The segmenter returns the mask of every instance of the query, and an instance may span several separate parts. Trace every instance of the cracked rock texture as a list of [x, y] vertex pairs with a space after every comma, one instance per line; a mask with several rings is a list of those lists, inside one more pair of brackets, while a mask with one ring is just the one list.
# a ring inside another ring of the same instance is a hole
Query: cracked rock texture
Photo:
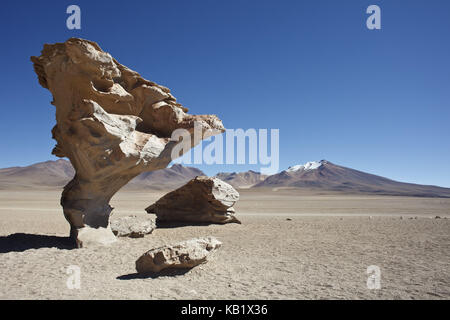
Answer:
[[136, 216], [128, 216], [114, 219], [111, 219], [110, 225], [113, 233], [117, 236], [122, 237], [139, 238], [143, 237], [147, 234], [151, 234], [156, 227], [154, 219], [145, 218], [141, 218]]
[[61, 201], [65, 216], [71, 226], [71, 236], [79, 247], [83, 246], [83, 238], [102, 244], [112, 242], [115, 238], [109, 226], [109, 217], [113, 208], [109, 204], [110, 199], [122, 187], [133, 178], [145, 171], [151, 171], [165, 168], [172, 160], [172, 149], [181, 141], [170, 138], [174, 130], [181, 128], [193, 134], [195, 122], [200, 130], [200, 137], [191, 137], [191, 147], [208, 137], [225, 131], [222, 123], [215, 115], [189, 115], [186, 108], [179, 104], [168, 88], [142, 78], [138, 73], [120, 64], [108, 53], [103, 51], [96, 42], [81, 39], [72, 38], [63, 43], [45, 44], [40, 57], [31, 57], [40, 84], [54, 95], [52, 103], [56, 108], [56, 124], [52, 130], [52, 134], [57, 143], [52, 153], [57, 156], [69, 158], [76, 171], [75, 177], [64, 188]]
[[189, 269], [206, 262], [208, 257], [212, 252], [220, 247], [223, 244], [214, 237], [204, 237], [206, 238], [192, 239], [174, 245], [170, 245], [150, 250], [142, 255], [136, 262], [136, 269], [138, 273], [157, 273], [165, 269]]
[[217, 178], [212, 178], [204, 176], [200, 176], [193, 179], [183, 186], [167, 194], [146, 209], [147, 212], [156, 214], [158, 224], [165, 224], [178, 223], [182, 224], [197, 223], [241, 223], [235, 216], [235, 211], [232, 206], [239, 200], [239, 194], [232, 186]]

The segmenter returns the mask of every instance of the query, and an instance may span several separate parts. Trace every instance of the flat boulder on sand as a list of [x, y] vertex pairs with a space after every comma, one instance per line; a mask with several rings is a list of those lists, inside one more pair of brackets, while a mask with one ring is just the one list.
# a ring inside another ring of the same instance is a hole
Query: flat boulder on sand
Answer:
[[135, 216], [128, 216], [126, 217], [122, 217], [115, 219], [111, 219], [110, 225], [113, 232], [115, 236], [122, 237], [139, 238], [143, 237], [147, 234], [152, 233], [156, 226], [153, 219], [146, 218], [142, 218]]
[[218, 223], [223, 224], [232, 222], [241, 223], [234, 215], [235, 211], [232, 207], [239, 199], [239, 193], [230, 185], [217, 178], [211, 178], [204, 176], [200, 176], [193, 179], [183, 186], [167, 194], [146, 209], [147, 212], [156, 214], [158, 224], [163, 223], [180, 223], [184, 224], [189, 223]]
[[166, 269], [189, 269], [194, 267], [207, 261], [207, 258], [212, 252], [220, 247], [223, 244], [214, 237], [207, 237], [205, 238], [193, 239], [178, 243], [178, 244], [160, 247], [149, 251], [143, 254], [136, 262], [136, 269], [138, 273], [156, 273]]

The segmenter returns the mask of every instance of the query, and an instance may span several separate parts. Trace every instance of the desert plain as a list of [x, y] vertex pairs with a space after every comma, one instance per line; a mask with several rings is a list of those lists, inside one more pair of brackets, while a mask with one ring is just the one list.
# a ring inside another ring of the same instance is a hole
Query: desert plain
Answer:
[[[68, 241], [69, 227], [59, 204], [61, 189], [0, 191], [0, 299], [450, 299], [450, 198], [433, 198], [300, 192], [293, 189], [239, 190], [242, 199], [235, 205], [236, 215], [243, 223], [237, 224], [159, 228], [143, 238], [121, 238], [110, 246], [76, 249], [70, 248]], [[212, 255], [208, 262], [183, 273], [146, 277], [136, 274], [135, 261], [140, 255], [152, 248], [210, 234], [220, 240], [224, 245]], [[114, 208], [112, 218], [131, 215], [148, 216], [144, 209], [167, 191], [137, 191], [123, 190], [115, 195], [111, 203]], [[373, 265], [380, 267], [380, 289], [367, 289], [368, 276], [367, 268]], [[67, 287], [69, 266], [78, 266], [80, 271], [80, 289]]]

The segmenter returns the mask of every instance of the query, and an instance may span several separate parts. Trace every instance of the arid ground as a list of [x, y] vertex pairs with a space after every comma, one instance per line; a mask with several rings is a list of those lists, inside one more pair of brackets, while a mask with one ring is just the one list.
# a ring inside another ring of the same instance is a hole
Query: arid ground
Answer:
[[[450, 199], [324, 194], [300, 194], [295, 190], [261, 191], [241, 190], [241, 199], [236, 206], [237, 215], [243, 224], [217, 225], [156, 229], [152, 234], [140, 239], [123, 238], [109, 247], [79, 249], [68, 249], [66, 238], [70, 229], [59, 204], [60, 190], [34, 191], [2, 191], [0, 197], [0, 298], [5, 299], [450, 299]], [[215, 253], [208, 263], [199, 266], [184, 274], [144, 278], [135, 273], [135, 260], [145, 251], [158, 246], [207, 235], [213, 235], [223, 242], [223, 246]], [[112, 201], [114, 216], [147, 215], [143, 209], [165, 193], [121, 191]], [[377, 265], [381, 271], [381, 290], [367, 289], [367, 266]], [[79, 266], [81, 271], [81, 289], [69, 289], [66, 284], [68, 277], [67, 268], [72, 265]]]

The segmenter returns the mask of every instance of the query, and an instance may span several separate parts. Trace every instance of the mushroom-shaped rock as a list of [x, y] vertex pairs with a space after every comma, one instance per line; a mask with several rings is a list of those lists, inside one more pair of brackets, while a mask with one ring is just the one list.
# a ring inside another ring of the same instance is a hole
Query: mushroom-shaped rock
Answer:
[[139, 238], [143, 237], [147, 234], [152, 233], [156, 226], [153, 219], [145, 218], [134, 216], [127, 216], [114, 219], [111, 219], [110, 225], [114, 235], [121, 237]]
[[[142, 78], [139, 74], [118, 63], [110, 54], [105, 52], [94, 42], [75, 38], [71, 38], [64, 43], [46, 44], [39, 57], [31, 57], [40, 84], [54, 95], [52, 103], [56, 108], [56, 124], [52, 131], [53, 137], [57, 143], [52, 153], [59, 157], [68, 157], [76, 171], [74, 178], [65, 186], [61, 200], [65, 216], [71, 226], [71, 236], [79, 246], [84, 245], [78, 235], [82, 228], [89, 227], [84, 233], [98, 232], [103, 235], [108, 234], [106, 242], [110, 242], [109, 216], [113, 208], [109, 205], [109, 201], [116, 192], [133, 178], [145, 171], [151, 171], [164, 168], [175, 158], [180, 156], [203, 139], [225, 131], [222, 123], [216, 116], [208, 115], [193, 116], [186, 113], [187, 109], [178, 103], [168, 88]], [[189, 133], [189, 145], [178, 138], [187, 136], [173, 133], [178, 129], [184, 129], [184, 133]], [[183, 144], [183, 149], [175, 148], [178, 144]], [[90, 240], [97, 236], [89, 236]]]
[[157, 224], [166, 224], [213, 223], [225, 224], [230, 222], [241, 223], [234, 215], [235, 211], [232, 206], [239, 200], [239, 193], [230, 185], [217, 178], [212, 178], [204, 176], [198, 176], [183, 186], [165, 195], [146, 209], [147, 212], [156, 214], [157, 218]]
[[136, 269], [138, 273], [157, 273], [165, 269], [189, 269], [207, 261], [209, 254], [220, 247], [223, 244], [214, 237], [205, 237], [207, 238], [193, 239], [178, 243], [179, 244], [165, 246], [150, 250], [142, 255], [136, 262]]

